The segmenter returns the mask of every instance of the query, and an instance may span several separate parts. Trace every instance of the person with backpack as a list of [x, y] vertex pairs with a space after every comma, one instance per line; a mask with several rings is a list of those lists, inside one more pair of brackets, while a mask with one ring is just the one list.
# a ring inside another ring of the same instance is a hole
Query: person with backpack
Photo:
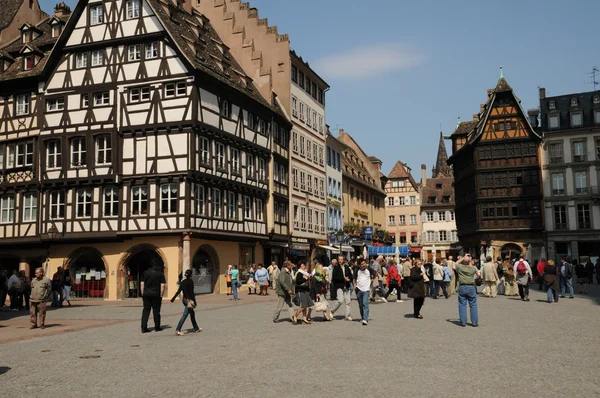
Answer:
[[518, 290], [516, 283], [514, 269], [513, 265], [510, 262], [510, 257], [506, 255], [505, 260], [502, 264], [502, 271], [505, 281], [505, 296], [518, 296], [517, 290]]
[[563, 257], [561, 261], [560, 272], [561, 298], [564, 298], [567, 290], [568, 290], [570, 299], [574, 299], [574, 292], [572, 283], [573, 271], [573, 266], [568, 261], [567, 257]]
[[519, 260], [515, 263], [514, 268], [514, 273], [518, 286], [519, 294], [522, 301], [530, 301], [529, 296], [529, 283], [533, 276], [531, 268], [528, 262], [524, 259], [524, 255], [521, 253]]

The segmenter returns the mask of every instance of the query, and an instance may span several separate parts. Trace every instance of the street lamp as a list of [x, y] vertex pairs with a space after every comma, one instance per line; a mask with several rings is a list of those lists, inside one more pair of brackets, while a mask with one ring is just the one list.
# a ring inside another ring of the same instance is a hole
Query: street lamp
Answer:
[[54, 224], [48, 229], [48, 235], [51, 240], [56, 240], [60, 238], [61, 237], [61, 233], [58, 230]]

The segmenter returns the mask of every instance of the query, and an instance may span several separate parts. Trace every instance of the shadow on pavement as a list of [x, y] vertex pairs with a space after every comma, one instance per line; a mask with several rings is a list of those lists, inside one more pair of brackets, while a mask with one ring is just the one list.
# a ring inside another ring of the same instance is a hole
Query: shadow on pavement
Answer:
[[9, 367], [4, 366], [0, 366], [0, 375], [7, 373], [7, 372], [12, 369]]
[[447, 319], [446, 321], [453, 324], [457, 326], [461, 326], [460, 320], [454, 319]]

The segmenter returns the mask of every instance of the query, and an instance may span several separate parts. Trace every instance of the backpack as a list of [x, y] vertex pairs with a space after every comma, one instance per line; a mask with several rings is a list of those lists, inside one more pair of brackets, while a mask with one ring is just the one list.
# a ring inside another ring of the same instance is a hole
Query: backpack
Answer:
[[527, 272], [527, 268], [524, 261], [520, 259], [517, 265], [517, 274], [526, 274]]

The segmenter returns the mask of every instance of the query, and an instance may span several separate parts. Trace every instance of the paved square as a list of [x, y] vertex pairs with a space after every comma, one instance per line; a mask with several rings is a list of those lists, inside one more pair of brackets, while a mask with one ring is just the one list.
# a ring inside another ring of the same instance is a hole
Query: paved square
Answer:
[[[160, 396], [269, 397], [323, 396], [348, 397], [377, 395], [415, 397], [483, 397], [600, 396], [600, 375], [597, 370], [600, 347], [600, 301], [589, 296], [561, 300], [558, 304], [544, 303], [545, 295], [533, 289], [530, 303], [502, 296], [495, 299], [479, 298], [480, 328], [457, 326], [457, 299], [426, 300], [422, 320], [412, 319], [412, 301], [372, 305], [370, 326], [341, 320], [298, 326], [285, 322], [273, 325], [271, 318], [275, 305], [274, 298], [248, 297], [236, 304], [222, 297], [204, 300], [197, 316], [202, 333], [176, 337], [173, 332], [183, 306], [179, 302], [163, 304], [163, 324], [171, 327], [160, 333], [139, 334], [139, 302], [66, 308], [48, 313], [48, 324], [63, 324], [68, 330], [70, 322], [95, 321], [86, 329], [0, 344], [0, 383], [4, 397], [92, 397], [101, 396], [156, 397]], [[27, 324], [24, 316], [5, 322], [7, 313], [0, 313], [1, 324]], [[9, 333], [7, 327], [0, 328], [0, 343]], [[358, 316], [358, 305], [353, 299], [352, 316]], [[111, 322], [110, 326], [98, 327], [98, 320]], [[594, 285], [590, 290], [598, 297], [599, 289]], [[27, 335], [33, 331], [20, 328], [20, 334]], [[188, 319], [185, 327], [192, 329]]]

